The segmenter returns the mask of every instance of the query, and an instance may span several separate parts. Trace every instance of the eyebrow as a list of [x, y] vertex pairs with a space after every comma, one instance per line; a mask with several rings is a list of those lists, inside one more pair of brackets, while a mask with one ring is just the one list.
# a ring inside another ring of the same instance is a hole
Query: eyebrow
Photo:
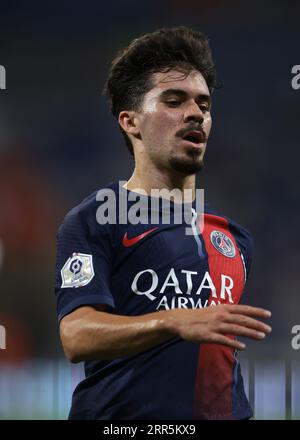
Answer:
[[[188, 93], [185, 91], [181, 89], [165, 89], [160, 95], [160, 96], [162, 99], [166, 98], [171, 95], [176, 95], [184, 98], [188, 96]], [[210, 104], [211, 104], [211, 96], [207, 94], [203, 93], [205, 94], [200, 94], [197, 96], [197, 100], [205, 101]]]

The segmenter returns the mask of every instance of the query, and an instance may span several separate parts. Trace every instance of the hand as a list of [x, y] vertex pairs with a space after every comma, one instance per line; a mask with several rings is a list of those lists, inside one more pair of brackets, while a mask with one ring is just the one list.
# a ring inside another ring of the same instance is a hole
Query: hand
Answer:
[[210, 343], [216, 343], [242, 350], [247, 346], [243, 343], [236, 340], [225, 335], [244, 336], [252, 339], [259, 340], [265, 338], [265, 334], [271, 332], [271, 327], [254, 318], [269, 318], [272, 314], [267, 310], [246, 305], [232, 305], [222, 304], [220, 305], [207, 307], [202, 309], [175, 309], [170, 312], [171, 321], [170, 322], [171, 329], [178, 336], [187, 341], [193, 342]]

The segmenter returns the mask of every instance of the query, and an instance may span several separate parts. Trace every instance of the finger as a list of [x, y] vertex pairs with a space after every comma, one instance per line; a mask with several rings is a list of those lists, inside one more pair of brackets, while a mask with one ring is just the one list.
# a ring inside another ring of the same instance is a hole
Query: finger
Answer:
[[257, 331], [249, 328], [234, 324], [229, 324], [223, 323], [218, 326], [218, 331], [223, 334], [231, 335], [248, 337], [249, 338], [259, 340], [266, 338], [264, 337], [266, 336], [264, 332]]
[[232, 313], [243, 314], [249, 316], [264, 318], [267, 318], [271, 317], [271, 312], [268, 310], [262, 308], [254, 307], [246, 305], [242, 305], [238, 304], [240, 305], [230, 305], [228, 306], [228, 310]]
[[215, 333], [216, 334], [212, 334], [210, 338], [211, 340], [207, 343], [214, 343], [219, 344], [230, 347], [236, 349], [241, 350], [245, 349], [246, 345], [242, 342], [239, 341], [235, 339], [233, 339], [221, 334]]
[[273, 329], [268, 325], [262, 322], [248, 316], [239, 314], [230, 314], [229, 316], [229, 320], [226, 322], [239, 325], [259, 331], [266, 333], [270, 333]]

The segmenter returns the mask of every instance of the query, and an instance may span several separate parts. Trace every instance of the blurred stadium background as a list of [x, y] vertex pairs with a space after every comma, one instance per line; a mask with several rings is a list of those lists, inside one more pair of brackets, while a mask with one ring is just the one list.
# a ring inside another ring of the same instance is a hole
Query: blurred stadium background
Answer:
[[183, 0], [91, 2], [70, 1], [50, 2], [2, 0], [0, 8], [0, 64], [6, 67], [6, 90], [0, 90], [0, 323], [6, 329], [6, 350], [0, 350], [0, 419], [67, 418], [72, 391], [83, 373], [81, 365], [72, 365], [65, 360], [59, 340], [53, 289], [56, 231], [66, 212], [88, 194], [113, 180], [123, 180], [130, 176], [133, 164], [122, 138], [101, 94], [109, 62], [116, 52], [136, 36], [163, 26], [188, 25], [209, 35], [222, 87], [215, 91], [213, 99], [214, 126], [208, 146], [205, 169], [199, 177], [198, 186], [205, 188], [205, 198], [210, 204], [250, 229], [255, 239], [255, 259], [244, 302], [272, 310], [273, 333], [262, 343], [248, 343], [248, 349], [240, 356], [245, 374], [246, 388], [258, 419], [300, 418], [300, 352], [291, 348], [291, 327], [300, 323], [299, 276], [299, 259], [300, 253], [298, 233], [300, 216], [299, 189], [300, 180], [299, 165], [300, 157], [299, 138], [300, 91], [291, 87], [291, 67], [300, 63], [298, 18], [300, 14], [300, 2], [294, 1]]

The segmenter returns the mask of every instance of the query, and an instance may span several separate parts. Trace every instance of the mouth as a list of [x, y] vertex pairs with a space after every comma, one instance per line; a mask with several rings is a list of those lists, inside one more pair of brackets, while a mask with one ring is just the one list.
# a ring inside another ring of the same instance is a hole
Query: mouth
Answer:
[[189, 143], [198, 148], [202, 147], [206, 140], [205, 138], [205, 134], [201, 131], [196, 130], [192, 130], [185, 133], [182, 137], [183, 140]]

